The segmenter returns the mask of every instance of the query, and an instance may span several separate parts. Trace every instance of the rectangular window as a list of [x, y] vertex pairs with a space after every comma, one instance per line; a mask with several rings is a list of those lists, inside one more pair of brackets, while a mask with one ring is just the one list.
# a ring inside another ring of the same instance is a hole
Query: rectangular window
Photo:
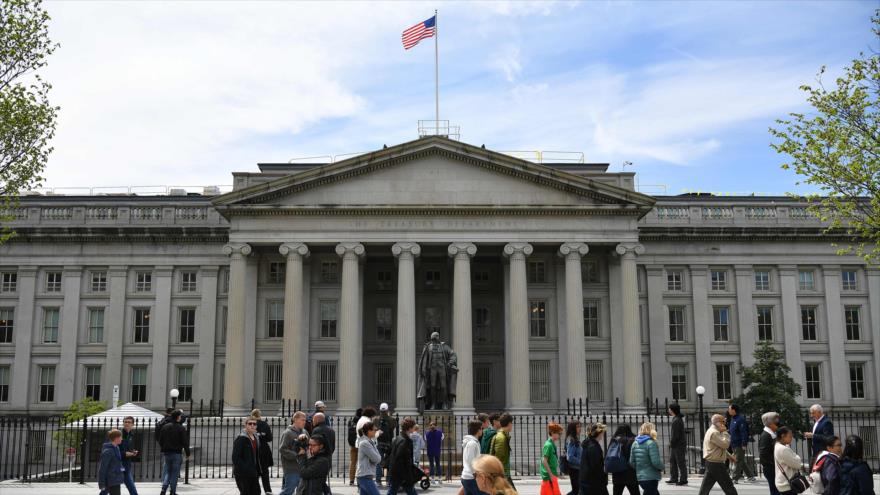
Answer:
[[862, 399], [866, 398], [865, 393], [864, 363], [849, 363], [849, 371], [851, 394], [851, 399]]
[[588, 360], [586, 363], [586, 378], [587, 398], [592, 401], [602, 402], [604, 399], [604, 383], [603, 362], [600, 360]]
[[28, 451], [26, 454], [27, 461], [31, 464], [42, 464], [46, 462], [46, 444], [47, 432], [44, 430], [32, 430], [28, 432]]
[[282, 398], [282, 362], [269, 361], [264, 363], [264, 401], [280, 401]]
[[62, 272], [46, 272], [46, 292], [51, 293], [58, 293], [62, 291]]
[[439, 289], [441, 286], [441, 272], [438, 270], [425, 270], [425, 285], [427, 289]]
[[283, 301], [268, 301], [267, 318], [267, 338], [282, 338], [284, 331], [284, 306]]
[[320, 361], [318, 364], [318, 399], [324, 401], [330, 401], [335, 402], [337, 399], [337, 361]]
[[138, 308], [134, 310], [134, 330], [133, 343], [149, 343], [150, 339], [150, 308]]
[[845, 306], [844, 313], [845, 320], [846, 336], [848, 341], [856, 341], [860, 340], [860, 306]]
[[528, 260], [527, 273], [528, 283], [546, 283], [546, 268], [544, 260]]
[[685, 342], [685, 308], [680, 306], [671, 306], [668, 308], [669, 328], [669, 340], [672, 342]]
[[814, 272], [809, 270], [800, 270], [799, 273], [799, 290], [804, 291], [811, 291], [815, 289], [814, 278]]
[[[378, 307], [376, 310], [376, 340], [380, 342], [392, 342], [394, 337], [393, 330], [393, 311], [391, 307]], [[388, 396], [379, 396], [383, 398]]]
[[714, 340], [717, 342], [729, 342], [729, 318], [730, 308], [726, 306], [722, 306], [720, 307], [713, 307], [713, 320]]
[[91, 274], [91, 292], [107, 292], [107, 271], [92, 271]]
[[484, 286], [488, 285], [489, 281], [489, 272], [484, 270], [474, 271], [474, 283], [477, 285]]
[[684, 290], [683, 283], [683, 274], [681, 270], [668, 270], [667, 273], [667, 291], [674, 291], [679, 292]]
[[806, 397], [808, 399], [821, 399], [821, 365], [818, 363], [805, 363], [805, 375]]
[[152, 289], [152, 273], [148, 271], [136, 271], [135, 292], [150, 292]]
[[532, 360], [529, 362], [530, 380], [530, 402], [550, 402], [550, 361], [544, 360]]
[[757, 306], [757, 319], [758, 341], [773, 341], [773, 327], [772, 306]]
[[546, 302], [543, 300], [530, 300], [529, 303], [530, 327], [530, 336], [534, 338], [547, 337], [546, 318]]
[[678, 401], [684, 401], [688, 400], [688, 392], [689, 388], [688, 383], [688, 364], [672, 364], [672, 390], [673, 400]]
[[720, 401], [730, 400], [732, 397], [732, 364], [716, 364], [716, 387], [717, 399]]
[[334, 261], [323, 261], [321, 264], [321, 281], [324, 283], [337, 283], [339, 280], [339, 267], [338, 262]]
[[103, 343], [105, 308], [88, 308], [88, 320], [89, 326], [88, 343]]
[[59, 318], [60, 312], [59, 308], [43, 308], [43, 336], [42, 343], [58, 343]]
[[269, 284], [283, 284], [285, 280], [286, 270], [286, 262], [269, 262], [268, 279]]
[[800, 310], [801, 314], [802, 339], [805, 341], [817, 341], [816, 307], [812, 306], [801, 306]]
[[180, 292], [197, 292], [197, 272], [193, 271], [187, 271], [185, 272], [181, 272]]
[[595, 260], [582, 260], [581, 266], [582, 276], [582, 283], [598, 283], [600, 279], [598, 271], [598, 262]]
[[10, 371], [10, 366], [0, 366], [0, 403], [4, 403], [9, 401], [9, 393]]
[[425, 334], [429, 335], [433, 332], [439, 332], [442, 324], [442, 309], [438, 307], [425, 307]]
[[186, 366], [177, 366], [176, 371], [176, 387], [179, 393], [178, 401], [188, 402], [192, 400], [193, 382], [193, 366], [188, 365]]
[[229, 292], [230, 278], [230, 271], [227, 267], [221, 270], [222, 276], [221, 274], [220, 292], [226, 294]]
[[711, 290], [720, 291], [727, 291], [727, 271], [721, 270], [713, 270], [710, 272], [711, 282]]
[[12, 293], [16, 292], [17, 288], [17, 272], [3, 272], [0, 275], [0, 293]]
[[221, 310], [220, 323], [220, 331], [218, 339], [217, 344], [226, 344], [228, 321], [228, 306], [223, 306]]
[[10, 308], [0, 308], [0, 343], [13, 343], [14, 325], [14, 309]]
[[196, 308], [179, 308], [179, 343], [195, 343], [196, 314]]
[[770, 291], [770, 272], [765, 270], [757, 270], [754, 272], [755, 282], [755, 291]]
[[857, 272], [852, 270], [846, 270], [841, 272], [842, 284], [842, 290], [850, 291], [854, 291], [858, 290], [857, 276]]
[[489, 307], [476, 307], [474, 310], [474, 335], [473, 337], [475, 342], [484, 343], [490, 341], [491, 323], [491, 317]]
[[39, 366], [39, 402], [54, 402], [55, 380], [55, 366]]
[[386, 291], [393, 290], [394, 286], [393, 283], [392, 272], [388, 270], [381, 270], [376, 273], [376, 284], [377, 290]]
[[395, 401], [394, 365], [391, 363], [377, 363], [375, 366], [375, 381], [376, 399], [383, 401]]
[[595, 300], [584, 301], [583, 307], [584, 329], [584, 337], [599, 337], [599, 302]]
[[492, 395], [492, 373], [493, 367], [491, 363], [474, 363], [474, 402], [486, 402], [491, 401]]
[[147, 398], [147, 366], [131, 366], [131, 402], [146, 402]]
[[101, 366], [85, 366], [85, 397], [94, 399], [96, 401], [100, 401], [101, 373]]
[[321, 301], [320, 304], [321, 328], [321, 338], [336, 338], [337, 334], [337, 311], [338, 305], [337, 301]]

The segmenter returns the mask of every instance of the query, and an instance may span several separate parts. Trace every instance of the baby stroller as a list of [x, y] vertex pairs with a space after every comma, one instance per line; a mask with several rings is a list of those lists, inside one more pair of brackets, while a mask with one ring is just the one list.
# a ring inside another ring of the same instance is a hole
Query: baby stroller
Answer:
[[414, 465], [413, 467], [414, 471], [413, 472], [415, 476], [418, 481], [418, 485], [424, 490], [428, 490], [431, 486], [431, 482], [428, 468], [421, 468]]

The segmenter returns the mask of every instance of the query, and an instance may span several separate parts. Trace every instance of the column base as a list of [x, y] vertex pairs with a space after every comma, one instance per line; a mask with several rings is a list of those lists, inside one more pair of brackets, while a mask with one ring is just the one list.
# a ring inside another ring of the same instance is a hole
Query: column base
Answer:
[[505, 412], [509, 413], [514, 416], [529, 415], [533, 415], [533, 410], [529, 407], [519, 407], [511, 406], [507, 408], [506, 407]]
[[411, 417], [419, 415], [419, 410], [415, 407], [399, 407], [395, 408], [393, 412], [400, 417], [405, 417], [409, 416]]
[[452, 412], [454, 416], [476, 416], [475, 408], [471, 407], [462, 406], [460, 407], [453, 407]]
[[223, 411], [223, 417], [241, 417], [243, 418], [249, 416], [252, 409], [248, 407], [236, 406], [229, 404], [224, 404]]

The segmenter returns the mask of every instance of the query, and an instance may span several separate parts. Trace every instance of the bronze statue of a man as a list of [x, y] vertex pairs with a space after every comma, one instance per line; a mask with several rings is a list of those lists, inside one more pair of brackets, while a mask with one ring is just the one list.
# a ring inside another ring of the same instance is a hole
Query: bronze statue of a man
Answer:
[[430, 341], [424, 345], [418, 364], [419, 384], [417, 398], [420, 402], [421, 409], [429, 409], [442, 410], [451, 408], [454, 401], [457, 378], [457, 356], [450, 346], [440, 340], [439, 332], [432, 332]]

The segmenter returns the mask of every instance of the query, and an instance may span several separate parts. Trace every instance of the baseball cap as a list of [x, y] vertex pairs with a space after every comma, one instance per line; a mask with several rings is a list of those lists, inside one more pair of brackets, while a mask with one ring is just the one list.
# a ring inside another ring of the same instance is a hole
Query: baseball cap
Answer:
[[324, 402], [319, 400], [315, 402], [314, 407], [317, 408], [325, 407], [325, 406]]
[[389, 409], [389, 407], [387, 403], [381, 403], [380, 407], [380, 411], [388, 411]]

